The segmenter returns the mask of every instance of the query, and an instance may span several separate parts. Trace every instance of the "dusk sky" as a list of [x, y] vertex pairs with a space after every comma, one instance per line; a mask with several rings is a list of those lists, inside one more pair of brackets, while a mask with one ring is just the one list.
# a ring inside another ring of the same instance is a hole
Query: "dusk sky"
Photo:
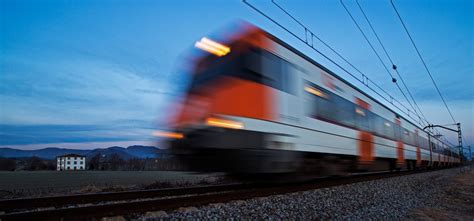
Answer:
[[[167, 108], [169, 102], [177, 99], [188, 83], [188, 75], [178, 71], [184, 61], [183, 57], [200, 38], [240, 20], [245, 20], [275, 35], [362, 89], [368, 90], [312, 50], [238, 0], [193, 1], [189, 0], [149, 1], [46, 1], [18, 1], [2, 0], [0, 4], [0, 147], [14, 147], [28, 149], [53, 146], [88, 149], [116, 145], [146, 144], [152, 141], [151, 133], [172, 110]], [[474, 144], [474, 35], [474, 0], [395, 0], [395, 4], [457, 121], [461, 122], [465, 141], [469, 145]], [[340, 53], [399, 100], [405, 101], [339, 1], [304, 1], [276, 0]], [[359, 0], [362, 6], [424, 114], [431, 123], [444, 125], [453, 123], [429, 77], [395, 14], [389, 0]], [[248, 0], [303, 37], [304, 32], [268, 0]], [[354, 0], [344, 1], [385, 61], [391, 67]], [[319, 43], [318, 48], [344, 66], [349, 67]], [[456, 134], [442, 131], [451, 143], [457, 143]]]

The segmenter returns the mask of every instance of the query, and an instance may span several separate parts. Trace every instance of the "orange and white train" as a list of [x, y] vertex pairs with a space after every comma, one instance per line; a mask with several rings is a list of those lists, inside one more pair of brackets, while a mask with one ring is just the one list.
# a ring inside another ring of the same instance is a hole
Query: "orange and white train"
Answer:
[[361, 90], [276, 37], [254, 26], [247, 24], [241, 24], [238, 29], [225, 34], [223, 39], [203, 38], [195, 44], [198, 55], [194, 57], [192, 72], [192, 81], [184, 99], [169, 126], [170, 131], [156, 133], [170, 138], [170, 149], [191, 168], [197, 170], [211, 170], [254, 174], [308, 172], [319, 174], [341, 171], [364, 171], [410, 169], [431, 167], [452, 166], [460, 162], [458, 154], [446, 143], [432, 136]]

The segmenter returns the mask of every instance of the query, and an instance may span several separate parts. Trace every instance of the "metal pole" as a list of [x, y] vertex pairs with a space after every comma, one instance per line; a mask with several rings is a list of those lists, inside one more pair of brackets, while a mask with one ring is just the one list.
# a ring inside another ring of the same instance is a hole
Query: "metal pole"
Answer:
[[469, 149], [469, 156], [470, 160], [469, 158], [470, 165], [470, 169], [472, 169], [473, 159], [472, 154], [471, 150], [472, 152], [471, 147], [472, 147], [470, 144]]
[[462, 162], [463, 151], [462, 142], [462, 140], [461, 124], [462, 123], [457, 123], [458, 129], [458, 140], [459, 148], [460, 158]]

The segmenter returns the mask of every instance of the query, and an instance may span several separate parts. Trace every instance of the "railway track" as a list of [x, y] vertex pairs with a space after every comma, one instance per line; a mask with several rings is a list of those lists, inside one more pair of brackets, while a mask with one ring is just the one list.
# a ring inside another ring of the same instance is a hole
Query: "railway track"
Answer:
[[167, 189], [91, 194], [34, 198], [17, 199], [0, 201], [0, 211], [4, 211], [0, 215], [0, 220], [73, 220], [96, 219], [113, 216], [137, 214], [144, 213], [148, 211], [167, 210], [175, 209], [182, 207], [197, 206], [220, 202], [227, 202], [233, 200], [243, 200], [251, 198], [309, 190], [366, 181], [406, 175], [423, 172], [421, 171], [404, 171], [395, 173], [386, 172], [382, 173], [360, 174], [348, 177], [328, 178], [322, 178], [306, 182], [287, 184], [263, 184], [259, 183], [247, 184], [235, 184]]

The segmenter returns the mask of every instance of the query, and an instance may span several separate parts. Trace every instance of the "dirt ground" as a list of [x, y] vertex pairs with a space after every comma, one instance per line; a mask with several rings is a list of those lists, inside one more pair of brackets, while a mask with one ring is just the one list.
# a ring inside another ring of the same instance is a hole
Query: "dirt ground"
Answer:
[[440, 200], [440, 204], [439, 208], [421, 208], [413, 209], [408, 216], [408, 219], [415, 220], [463, 220], [474, 221], [474, 167], [471, 169], [466, 169], [465, 172], [458, 174], [452, 179], [448, 181], [449, 183], [437, 200]]

